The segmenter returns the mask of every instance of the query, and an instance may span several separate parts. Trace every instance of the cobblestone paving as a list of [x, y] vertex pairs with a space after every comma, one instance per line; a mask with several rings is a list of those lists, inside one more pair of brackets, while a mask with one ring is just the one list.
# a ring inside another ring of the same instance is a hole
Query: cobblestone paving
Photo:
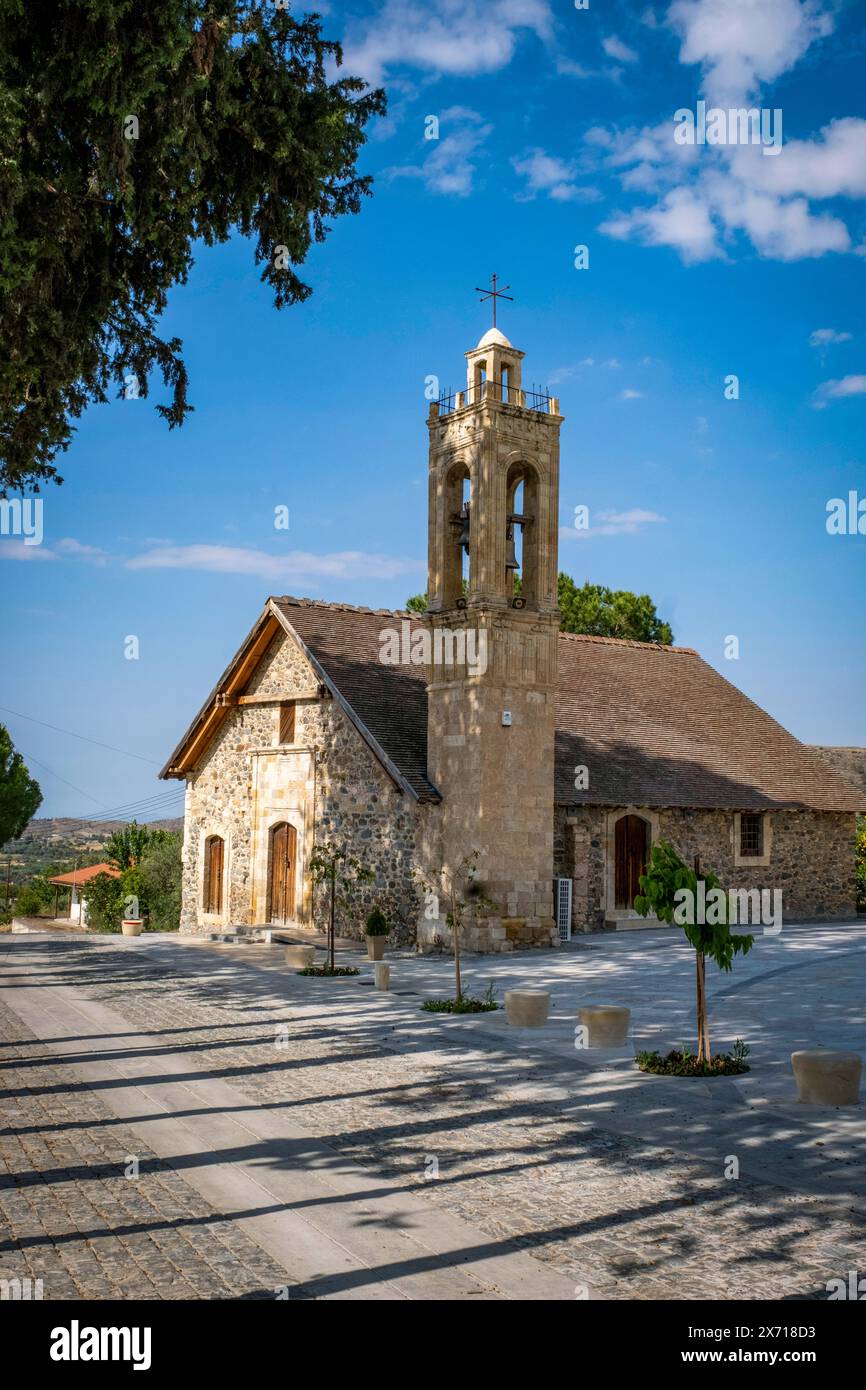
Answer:
[[[71, 1067], [56, 1061], [9, 1010], [0, 1003], [0, 1076], [0, 1279], [41, 1280], [44, 1299], [179, 1299], [274, 1298], [275, 1290], [285, 1284], [286, 1274], [243, 1234], [211, 1208], [174, 1170], [159, 1160], [131, 1130], [113, 1118], [95, 1093], [77, 1082]], [[139, 1158], [139, 1177], [127, 1178], [124, 1172], [130, 1155]]]
[[[750, 1180], [726, 1181], [718, 1169], [678, 1151], [625, 1136], [604, 1125], [604, 1115], [584, 1108], [578, 1121], [530, 1081], [532, 1062], [496, 1051], [486, 1058], [451, 1029], [390, 1037], [379, 1013], [374, 1023], [342, 1026], [322, 985], [286, 996], [243, 987], [244, 970], [209, 951], [178, 949], [178, 966], [162, 966], [103, 941], [63, 942], [59, 980], [118, 1010], [132, 1025], [155, 1032], [157, 1045], [185, 1051], [191, 1068], [230, 1083], [262, 1106], [290, 1107], [293, 1120], [386, 1180], [391, 1190], [418, 1190], [491, 1236], [515, 1241], [581, 1283], [590, 1277], [596, 1296], [618, 1299], [826, 1298], [826, 1282], [864, 1265], [864, 1214], [823, 1195], [802, 1195]], [[140, 1186], [105, 1177], [89, 1186], [115, 1193], [99, 1222], [93, 1222], [89, 1198], [81, 1214], [64, 1215], [64, 1184], [40, 1189], [44, 1205], [26, 1219], [48, 1222], [47, 1230], [144, 1224], [147, 1232], [133, 1248], [153, 1292], [219, 1294], [222, 1272], [233, 1257], [230, 1232], [209, 1220], [183, 1183], [162, 1171]], [[43, 1120], [61, 1129], [54, 1153], [39, 1136], [13, 1152], [18, 1172], [92, 1162], [117, 1164], [127, 1142], [114, 1128], [107, 1136], [97, 1102], [81, 1091], [68, 1098], [51, 1094], [44, 1112], [25, 1095], [21, 1117], [28, 1131]], [[251, 1284], [279, 1284], [247, 1252], [238, 1256]], [[279, 1050], [273, 1041], [279, 1024], [289, 1025]], [[182, 1271], [184, 1289], [168, 1288], [176, 1270]], [[82, 1245], [84, 1267], [100, 1257]], [[63, 1136], [63, 1122], [74, 1123], [74, 1140]], [[126, 1237], [117, 1237], [122, 1264]], [[174, 1210], [179, 1225], [163, 1224]]]

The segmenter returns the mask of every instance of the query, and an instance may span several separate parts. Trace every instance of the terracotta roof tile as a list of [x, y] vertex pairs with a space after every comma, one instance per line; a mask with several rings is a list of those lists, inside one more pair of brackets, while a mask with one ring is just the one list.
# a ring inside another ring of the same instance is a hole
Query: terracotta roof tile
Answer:
[[[850, 812], [866, 808], [866, 798], [691, 650], [577, 634], [560, 634], [557, 716], [555, 798], [558, 803], [749, 809], [786, 806]], [[427, 705], [424, 667], [383, 665], [378, 658], [384, 619], [425, 626], [417, 614], [284, 597], [273, 600], [367, 729], [422, 800], [437, 799], [438, 793], [427, 778]], [[582, 765], [589, 769], [589, 789], [575, 791], [575, 767]]]

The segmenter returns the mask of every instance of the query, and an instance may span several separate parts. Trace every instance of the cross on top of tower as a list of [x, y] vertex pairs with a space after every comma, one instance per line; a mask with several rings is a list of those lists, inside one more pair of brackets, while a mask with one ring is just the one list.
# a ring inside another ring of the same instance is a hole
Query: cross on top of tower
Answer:
[[480, 303], [489, 298], [493, 300], [493, 327], [497, 327], [497, 298], [503, 298], [513, 302], [513, 296], [504, 292], [511, 288], [509, 284], [502, 289], [497, 289], [497, 276], [495, 272], [492, 275], [492, 289], [485, 289], [482, 287], [474, 287], [481, 295]]

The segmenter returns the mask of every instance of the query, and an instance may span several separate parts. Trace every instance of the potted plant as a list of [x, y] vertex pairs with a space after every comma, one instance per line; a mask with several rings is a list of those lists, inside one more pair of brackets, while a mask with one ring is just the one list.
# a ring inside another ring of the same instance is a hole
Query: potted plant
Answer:
[[383, 912], [377, 906], [368, 915], [365, 928], [368, 958], [373, 961], [381, 961], [384, 954], [385, 941], [390, 929], [389, 924]]
[[123, 936], [137, 936], [141, 934], [143, 927], [143, 919], [139, 917], [135, 918], [123, 918], [121, 924], [121, 928]]

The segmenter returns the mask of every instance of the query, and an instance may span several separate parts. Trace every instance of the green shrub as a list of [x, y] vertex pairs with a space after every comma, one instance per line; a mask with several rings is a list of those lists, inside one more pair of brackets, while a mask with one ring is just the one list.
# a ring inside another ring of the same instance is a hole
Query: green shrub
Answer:
[[380, 936], [388, 935], [390, 930], [390, 925], [384, 914], [379, 907], [375, 907], [370, 913], [366, 919], [365, 931], [367, 935], [376, 936]]

